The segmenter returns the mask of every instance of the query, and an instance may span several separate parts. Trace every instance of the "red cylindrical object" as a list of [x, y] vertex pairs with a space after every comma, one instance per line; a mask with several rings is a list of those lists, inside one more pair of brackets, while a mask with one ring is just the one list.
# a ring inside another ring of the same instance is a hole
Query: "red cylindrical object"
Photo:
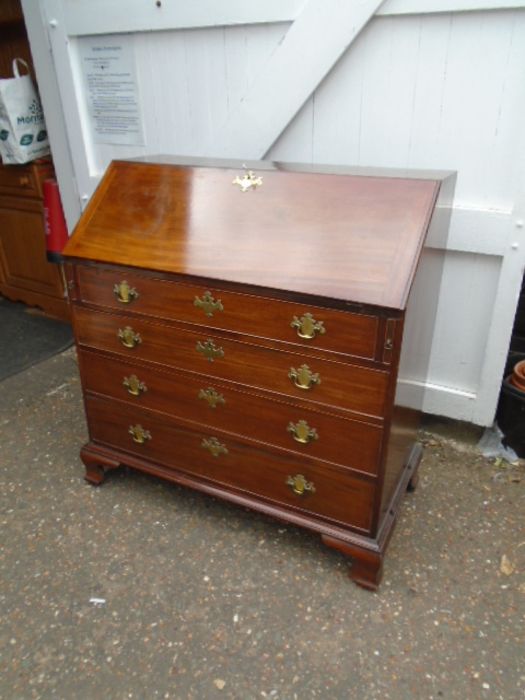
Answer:
[[43, 186], [44, 206], [44, 218], [46, 238], [46, 252], [48, 261], [53, 262], [61, 262], [62, 258], [61, 253], [68, 239], [68, 233], [57, 182], [53, 179], [44, 180]]

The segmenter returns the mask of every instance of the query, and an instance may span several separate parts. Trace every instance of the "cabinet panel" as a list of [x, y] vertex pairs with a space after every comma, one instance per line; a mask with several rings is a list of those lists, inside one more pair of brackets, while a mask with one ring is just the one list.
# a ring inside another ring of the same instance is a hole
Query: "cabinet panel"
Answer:
[[6, 285], [12, 288], [19, 287], [22, 293], [23, 289], [63, 298], [63, 286], [59, 269], [56, 265], [47, 262], [45, 247], [45, 236], [43, 228], [43, 211], [40, 201], [24, 201], [22, 207], [18, 200], [10, 198], [0, 198], [0, 252]]
[[52, 176], [53, 172], [51, 160], [43, 160], [31, 164], [0, 166], [0, 294], [14, 301], [20, 301], [32, 306], [37, 306], [50, 315], [66, 320], [70, 319], [69, 307], [66, 298], [62, 273], [59, 266], [48, 262], [46, 257], [44, 219], [42, 196], [42, 184], [45, 179]]

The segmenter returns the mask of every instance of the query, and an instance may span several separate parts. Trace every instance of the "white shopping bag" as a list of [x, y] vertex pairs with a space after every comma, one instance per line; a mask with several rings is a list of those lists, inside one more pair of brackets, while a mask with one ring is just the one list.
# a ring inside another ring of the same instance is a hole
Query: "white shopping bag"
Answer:
[[12, 63], [14, 78], [0, 79], [0, 154], [4, 164], [19, 164], [26, 163], [49, 154], [49, 145], [43, 113], [39, 98], [29, 74], [20, 75], [18, 64], [22, 64], [28, 69], [27, 63], [19, 58], [15, 58]]

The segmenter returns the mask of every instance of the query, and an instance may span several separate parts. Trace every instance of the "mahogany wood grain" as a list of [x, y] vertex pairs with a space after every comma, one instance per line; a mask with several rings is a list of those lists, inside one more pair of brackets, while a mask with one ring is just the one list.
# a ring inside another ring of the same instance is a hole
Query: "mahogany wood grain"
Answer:
[[85, 480], [94, 485], [100, 485], [104, 481], [106, 473], [110, 470], [118, 468], [121, 464], [120, 460], [117, 460], [108, 456], [102, 458], [99, 454], [95, 454], [88, 444], [81, 449], [80, 455], [86, 469]]
[[411, 409], [395, 406], [393, 413], [389, 433], [383, 471], [383, 479], [380, 512], [380, 516], [384, 517], [390, 506], [393, 495], [396, 489], [403, 471], [413, 458], [412, 452], [417, 440], [417, 433], [421, 420], [421, 413]]
[[405, 308], [408, 293], [439, 188], [439, 181], [397, 178], [273, 171], [263, 172], [263, 185], [255, 191], [242, 192], [232, 182], [239, 170], [127, 162], [113, 162], [89, 205], [65, 251], [66, 256], [141, 268], [293, 291], [397, 309]]
[[[90, 437], [81, 454], [90, 483], [101, 483], [107, 471], [121, 463], [318, 532], [327, 544], [352, 557], [351, 579], [370, 589], [378, 588], [384, 556], [405, 491], [415, 486], [422, 447], [416, 443], [413, 418], [394, 404], [406, 303], [429, 222], [444, 236], [450, 202], [447, 192], [454, 179], [447, 174], [392, 174], [323, 167], [264, 163], [251, 165], [264, 178], [261, 188], [243, 194], [233, 182], [239, 164], [181, 160], [177, 163], [113, 162], [87, 208], [65, 252], [69, 262], [66, 272], [72, 303]], [[308, 311], [327, 331], [311, 340], [299, 339], [290, 322]], [[317, 431], [318, 439], [305, 445], [294, 442], [286, 427], [301, 420]], [[321, 379], [306, 391], [294, 385], [288, 374], [305, 365]], [[125, 306], [116, 300], [112, 287], [125, 280], [139, 291], [138, 299]], [[125, 393], [122, 380], [133, 373], [148, 386], [138, 398]], [[207, 315], [193, 303], [209, 291], [224, 308]], [[133, 348], [123, 347], [117, 333], [129, 325], [142, 341]], [[199, 394], [212, 387], [224, 400], [213, 409]], [[129, 427], [141, 425], [147, 432], [144, 444], [134, 443]], [[207, 343], [220, 350], [211, 361], [197, 349]], [[432, 215], [439, 191], [445, 216]], [[437, 275], [424, 280], [438, 295]]]
[[[345, 471], [309, 460], [288, 458], [244, 441], [230, 439], [223, 443], [228, 453], [214, 456], [202, 446], [203, 440], [213, 438], [213, 434], [181, 427], [174, 419], [104, 399], [86, 396], [86, 410], [92, 440], [138, 455], [142, 458], [203, 476], [218, 483], [246, 491], [259, 497], [281, 503], [298, 510], [315, 513], [328, 519], [344, 523], [363, 531], [369, 531], [371, 507], [375, 488], [373, 483], [355, 478]], [[286, 483], [288, 478], [299, 473], [315, 485], [315, 491], [302, 496], [296, 495]], [[138, 424], [151, 432], [151, 439], [139, 446], [128, 432], [129, 426]]]
[[[74, 314], [77, 339], [80, 345], [119, 354], [129, 359], [143, 360], [190, 371], [296, 397], [304, 395], [305, 391], [296, 387], [288, 376], [291, 367], [299, 367], [304, 363], [321, 376], [321, 383], [308, 392], [310, 401], [336, 406], [369, 416], [383, 417], [385, 409], [385, 400], [389, 379], [389, 372], [342, 363], [304, 357], [300, 354], [269, 349], [213, 333], [206, 334], [186, 331], [179, 327], [153, 323], [141, 319], [122, 315], [94, 312], [82, 307], [74, 307]], [[133, 348], [124, 348], [118, 337], [118, 330], [130, 326], [141, 338], [142, 342]], [[216, 347], [223, 349], [224, 357], [209, 361], [196, 348], [198, 343], [205, 343], [212, 339]]]
[[0, 294], [12, 300], [40, 307], [49, 315], [69, 321], [70, 313], [65, 294], [63, 279], [59, 266], [48, 262], [46, 258], [42, 183], [53, 174], [52, 163], [46, 158], [27, 165], [0, 165]]
[[380, 551], [375, 551], [371, 548], [361, 547], [327, 535], [322, 535], [322, 540], [325, 545], [331, 548], [338, 550], [346, 556], [350, 557], [352, 561], [349, 573], [350, 578], [360, 586], [373, 591], [377, 590], [383, 574], [383, 564], [384, 552]]
[[41, 197], [43, 192], [42, 186], [45, 179], [53, 176], [53, 168], [50, 162], [41, 162], [36, 166], [32, 164], [24, 165], [6, 166], [0, 167], [0, 194], [36, 198]]
[[[80, 300], [101, 307], [131, 314], [141, 314], [153, 318], [177, 320], [214, 329], [223, 329], [253, 336], [269, 338], [303, 346], [330, 350], [361, 358], [375, 359], [379, 322], [377, 316], [340, 311], [254, 296], [243, 293], [234, 293], [206, 285], [194, 285], [160, 279], [120, 268], [111, 269], [89, 266], [78, 266], [78, 283]], [[295, 317], [300, 318], [306, 313], [312, 314], [316, 321], [322, 322], [325, 332], [316, 334], [312, 339], [301, 339], [291, 324]], [[221, 302], [224, 310], [217, 310], [210, 316], [194, 304], [196, 298], [203, 299], [206, 292], [210, 292], [215, 300]], [[118, 300], [113, 288], [124, 280], [138, 293], [138, 297], [127, 303]]]
[[[213, 381], [208, 377], [173, 371], [165, 372], [80, 350], [79, 359], [84, 390], [127, 402], [131, 406], [146, 408], [164, 412], [179, 419], [194, 422], [208, 430], [216, 429], [242, 436], [305, 456], [316, 458], [373, 475], [377, 475], [383, 432], [378, 426], [312, 410], [311, 404], [281, 397], [277, 400], [246, 392], [246, 387]], [[307, 444], [298, 443], [287, 429], [291, 421], [296, 424], [298, 420], [306, 420], [309, 426], [316, 429], [318, 437]], [[136, 396], [130, 394], [122, 381], [133, 374], [145, 385], [146, 390]], [[212, 388], [221, 395], [221, 402], [213, 407], [203, 397], [199, 398], [200, 392]]]

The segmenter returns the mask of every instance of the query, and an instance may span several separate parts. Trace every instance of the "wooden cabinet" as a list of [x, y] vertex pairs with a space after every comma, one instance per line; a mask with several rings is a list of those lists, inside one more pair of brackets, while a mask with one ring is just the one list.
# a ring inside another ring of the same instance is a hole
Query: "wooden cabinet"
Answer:
[[325, 543], [352, 557], [351, 578], [370, 589], [379, 585], [384, 554], [404, 490], [414, 482], [422, 448], [415, 442], [417, 414], [394, 402], [405, 312], [428, 226], [447, 228], [446, 206], [455, 177], [441, 173], [415, 176], [311, 168], [259, 162], [253, 175], [234, 162], [114, 162], [110, 167], [65, 250], [90, 441], [81, 450], [88, 481], [101, 484], [107, 471], [124, 464], [258, 510], [320, 533]]
[[52, 167], [49, 160], [25, 165], [0, 166], [0, 293], [10, 299], [42, 308], [46, 313], [65, 320], [69, 319], [69, 312], [61, 270], [58, 265], [49, 263], [46, 258], [44, 221], [42, 197], [42, 184], [45, 179], [52, 176]]
[[[52, 316], [68, 320], [69, 312], [61, 270], [56, 264], [48, 263], [46, 257], [42, 199], [42, 181], [54, 175], [50, 160], [42, 160], [28, 165], [0, 165], [0, 294], [12, 300], [39, 307]], [[0, 77], [12, 77], [12, 62], [15, 57], [20, 57], [28, 63], [30, 74], [35, 82], [35, 75], [20, 0], [4, 0], [0, 5]]]

